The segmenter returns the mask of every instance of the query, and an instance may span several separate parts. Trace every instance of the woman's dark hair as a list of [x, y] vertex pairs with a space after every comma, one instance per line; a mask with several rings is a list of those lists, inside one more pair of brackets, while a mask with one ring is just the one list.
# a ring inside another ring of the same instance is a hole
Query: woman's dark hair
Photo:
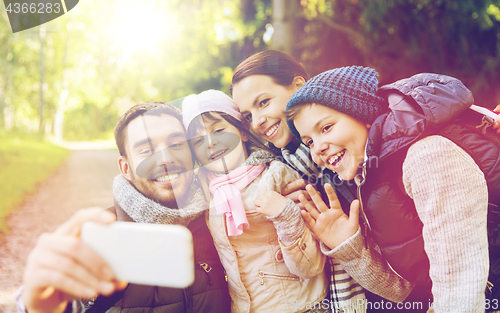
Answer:
[[276, 84], [287, 87], [291, 85], [295, 76], [302, 76], [307, 82], [308, 76], [303, 66], [291, 56], [285, 53], [275, 50], [267, 50], [255, 54], [249, 57], [239, 64], [235, 70], [230, 88], [230, 93], [232, 94], [234, 85], [236, 84], [245, 78], [252, 75], [265, 75], [271, 77]]
[[[190, 124], [187, 131], [187, 138], [193, 138], [197, 136], [197, 134], [205, 129], [203, 119], [207, 119], [213, 121], [220, 121], [222, 118], [230, 124], [237, 128], [241, 134], [246, 134], [249, 138], [247, 142], [245, 142], [245, 146], [249, 154], [257, 150], [265, 150], [274, 154], [274, 152], [261, 142], [255, 135], [251, 133], [248, 127], [245, 127], [244, 122], [239, 121], [232, 116], [226, 113], [220, 112], [216, 112], [219, 116], [216, 115], [211, 112], [204, 112], [199, 116], [194, 119]], [[191, 146], [191, 140], [188, 140], [188, 141]]]

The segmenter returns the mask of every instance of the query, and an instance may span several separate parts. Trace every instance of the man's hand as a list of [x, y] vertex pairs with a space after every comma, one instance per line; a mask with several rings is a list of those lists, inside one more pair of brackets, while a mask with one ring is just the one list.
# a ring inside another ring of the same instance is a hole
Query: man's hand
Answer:
[[312, 201], [307, 200], [302, 194], [299, 198], [306, 210], [301, 211], [302, 216], [311, 229], [325, 245], [331, 249], [335, 248], [347, 239], [356, 233], [359, 227], [359, 200], [353, 200], [350, 210], [350, 216], [347, 216], [343, 211], [333, 188], [330, 184], [326, 184], [325, 189], [329, 202], [330, 208], [325, 204], [320, 195], [312, 186], [307, 186], [306, 189], [310, 196]]
[[[494, 122], [493, 129], [497, 129], [497, 134], [500, 134], [500, 114], [498, 114]], [[498, 106], [492, 111], [499, 113], [500, 113], [500, 109], [500, 105], [496, 105]]]
[[28, 257], [23, 280], [24, 289], [22, 299], [29, 313], [42, 312], [63, 312], [69, 301], [80, 298], [92, 298], [100, 294], [110, 295], [115, 291], [126, 287], [127, 283], [115, 281], [113, 272], [104, 260], [89, 247], [80, 241], [80, 230], [83, 222], [92, 221], [107, 224], [113, 223], [117, 219], [113, 214], [98, 208], [93, 208], [79, 211], [65, 223], [58, 227], [54, 233], [42, 234], [38, 239], [35, 247], [31, 252]]
[[304, 209], [304, 208], [303, 204], [299, 201], [299, 196], [302, 195], [306, 197], [306, 199], [310, 200], [311, 199], [309, 195], [306, 191], [306, 187], [309, 183], [307, 181], [303, 179], [299, 179], [299, 180], [294, 181], [287, 184], [281, 191], [281, 195], [286, 197], [290, 199], [296, 203], [299, 207], [300, 209]]
[[269, 217], [278, 215], [281, 211], [285, 205], [287, 200], [285, 197], [274, 191], [269, 191], [269, 190], [260, 195], [255, 199], [254, 204], [256, 207], [256, 211]]

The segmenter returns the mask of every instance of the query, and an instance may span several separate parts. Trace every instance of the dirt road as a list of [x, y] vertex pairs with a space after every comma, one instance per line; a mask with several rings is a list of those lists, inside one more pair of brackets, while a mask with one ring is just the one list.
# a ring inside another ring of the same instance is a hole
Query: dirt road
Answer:
[[0, 241], [0, 312], [5, 313], [15, 312], [14, 295], [21, 284], [24, 267], [28, 253], [33, 247], [38, 236], [44, 232], [52, 231], [60, 224], [66, 220], [78, 209], [95, 206], [108, 207], [112, 205], [112, 178], [119, 173], [117, 164], [118, 150], [103, 150], [83, 151], [75, 150], [71, 155], [47, 180], [39, 185], [37, 192], [29, 197], [15, 212], [9, 219], [11, 227], [7, 236]]

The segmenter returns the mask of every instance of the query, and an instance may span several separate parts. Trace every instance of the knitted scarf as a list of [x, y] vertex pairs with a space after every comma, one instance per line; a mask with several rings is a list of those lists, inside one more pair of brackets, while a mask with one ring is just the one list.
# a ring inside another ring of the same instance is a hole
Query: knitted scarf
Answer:
[[213, 203], [218, 214], [225, 214], [227, 231], [229, 236], [235, 236], [243, 234], [243, 225], [249, 226], [240, 191], [250, 184], [254, 179], [260, 175], [265, 168], [264, 164], [260, 164], [258, 165], [244, 165], [240, 166], [227, 175], [217, 177], [213, 174], [208, 176], [210, 181], [209, 186], [210, 191], [213, 196]]
[[194, 219], [202, 215], [204, 211], [208, 209], [208, 204], [197, 180], [193, 180], [187, 196], [188, 202], [185, 207], [178, 209], [174, 209], [166, 207], [146, 197], [141, 193], [127, 180], [120, 174], [115, 177], [113, 183], [113, 192], [115, 200], [122, 209], [135, 221], [141, 223], [164, 224], [172, 224], [186, 226]]
[[[354, 313], [355, 312], [366, 312], [366, 306], [357, 306], [358, 300], [363, 300], [362, 303], [366, 303], [364, 291], [362, 287], [345, 271], [338, 261], [332, 258], [328, 258], [330, 269], [330, 303], [338, 308], [342, 308], [344, 312]], [[311, 180], [330, 183], [337, 191], [341, 193], [350, 201], [352, 200], [348, 192], [343, 192], [345, 188], [339, 191], [333, 183], [328, 175], [322, 175], [325, 169], [317, 165], [312, 161], [308, 147], [301, 143], [294, 153], [286, 148], [281, 149], [282, 156], [288, 164], [299, 172], [303, 177], [305, 176]]]
[[[265, 164], [277, 159], [274, 154], [265, 150], [259, 149], [252, 152], [241, 166], [240, 166], [227, 175], [218, 177], [212, 172], [202, 168], [199, 173], [199, 177], [205, 177], [209, 185], [210, 191], [213, 196], [213, 201], [217, 212], [226, 212], [232, 208], [236, 208], [236, 212], [229, 212], [226, 216], [227, 231], [230, 236], [241, 235], [243, 225], [249, 223], [246, 219], [246, 213], [241, 202], [241, 195], [240, 191], [253, 181], [257, 176], [261, 174], [265, 167]], [[242, 186], [237, 187], [226, 184], [220, 189], [221, 182], [231, 180], [229, 183], [234, 183], [234, 176], [241, 176], [237, 179], [242, 179], [237, 184]], [[252, 174], [244, 172], [250, 169]], [[239, 195], [239, 197], [234, 196]]]
[[322, 172], [321, 167], [317, 165], [312, 161], [309, 148], [305, 144], [301, 143], [294, 153], [285, 147], [281, 149], [281, 153], [285, 161], [293, 168], [298, 171], [301, 175], [305, 175], [308, 177], [320, 177]]

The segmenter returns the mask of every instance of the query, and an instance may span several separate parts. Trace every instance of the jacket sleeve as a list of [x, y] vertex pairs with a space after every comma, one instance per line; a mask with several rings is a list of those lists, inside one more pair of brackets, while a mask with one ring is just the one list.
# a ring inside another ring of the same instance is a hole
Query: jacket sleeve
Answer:
[[359, 283], [362, 287], [391, 301], [396, 302], [403, 302], [412, 290], [415, 285], [401, 277], [391, 270], [389, 266], [380, 253], [376, 251], [374, 242], [366, 237], [367, 245], [365, 245], [364, 238], [359, 229], [355, 234], [331, 251], [325, 244], [321, 244], [322, 252], [326, 255], [333, 258], [340, 263], [353, 279]]
[[419, 217], [423, 223], [423, 237], [430, 264], [430, 277], [432, 281], [432, 293], [434, 297], [434, 308], [436, 313], [447, 312], [484, 312], [486, 286], [489, 266], [487, 230], [487, 212], [488, 194], [486, 182], [483, 174], [471, 156], [451, 141], [441, 136], [431, 136], [417, 142], [410, 147], [403, 165], [403, 181], [407, 194], [413, 199]]
[[[300, 209], [292, 200], [288, 199], [283, 209], [277, 216], [270, 218], [273, 222], [277, 231], [280, 245], [283, 253], [284, 261], [291, 273], [300, 277], [307, 279], [318, 275], [322, 273], [325, 265], [326, 257], [321, 252], [319, 243], [305, 225], [300, 214]], [[286, 184], [301, 178], [299, 174], [288, 166], [280, 162], [275, 161], [271, 163], [266, 184], [267, 190], [273, 190], [279, 193]]]
[[[76, 300], [73, 301], [68, 303], [64, 312], [65, 313], [84, 313], [84, 309], [81, 302], [82, 301]], [[23, 302], [22, 301], [22, 293], [24, 289], [24, 286], [21, 286], [18, 290], [15, 295], [16, 311], [18, 313], [26, 313], [27, 311]]]

